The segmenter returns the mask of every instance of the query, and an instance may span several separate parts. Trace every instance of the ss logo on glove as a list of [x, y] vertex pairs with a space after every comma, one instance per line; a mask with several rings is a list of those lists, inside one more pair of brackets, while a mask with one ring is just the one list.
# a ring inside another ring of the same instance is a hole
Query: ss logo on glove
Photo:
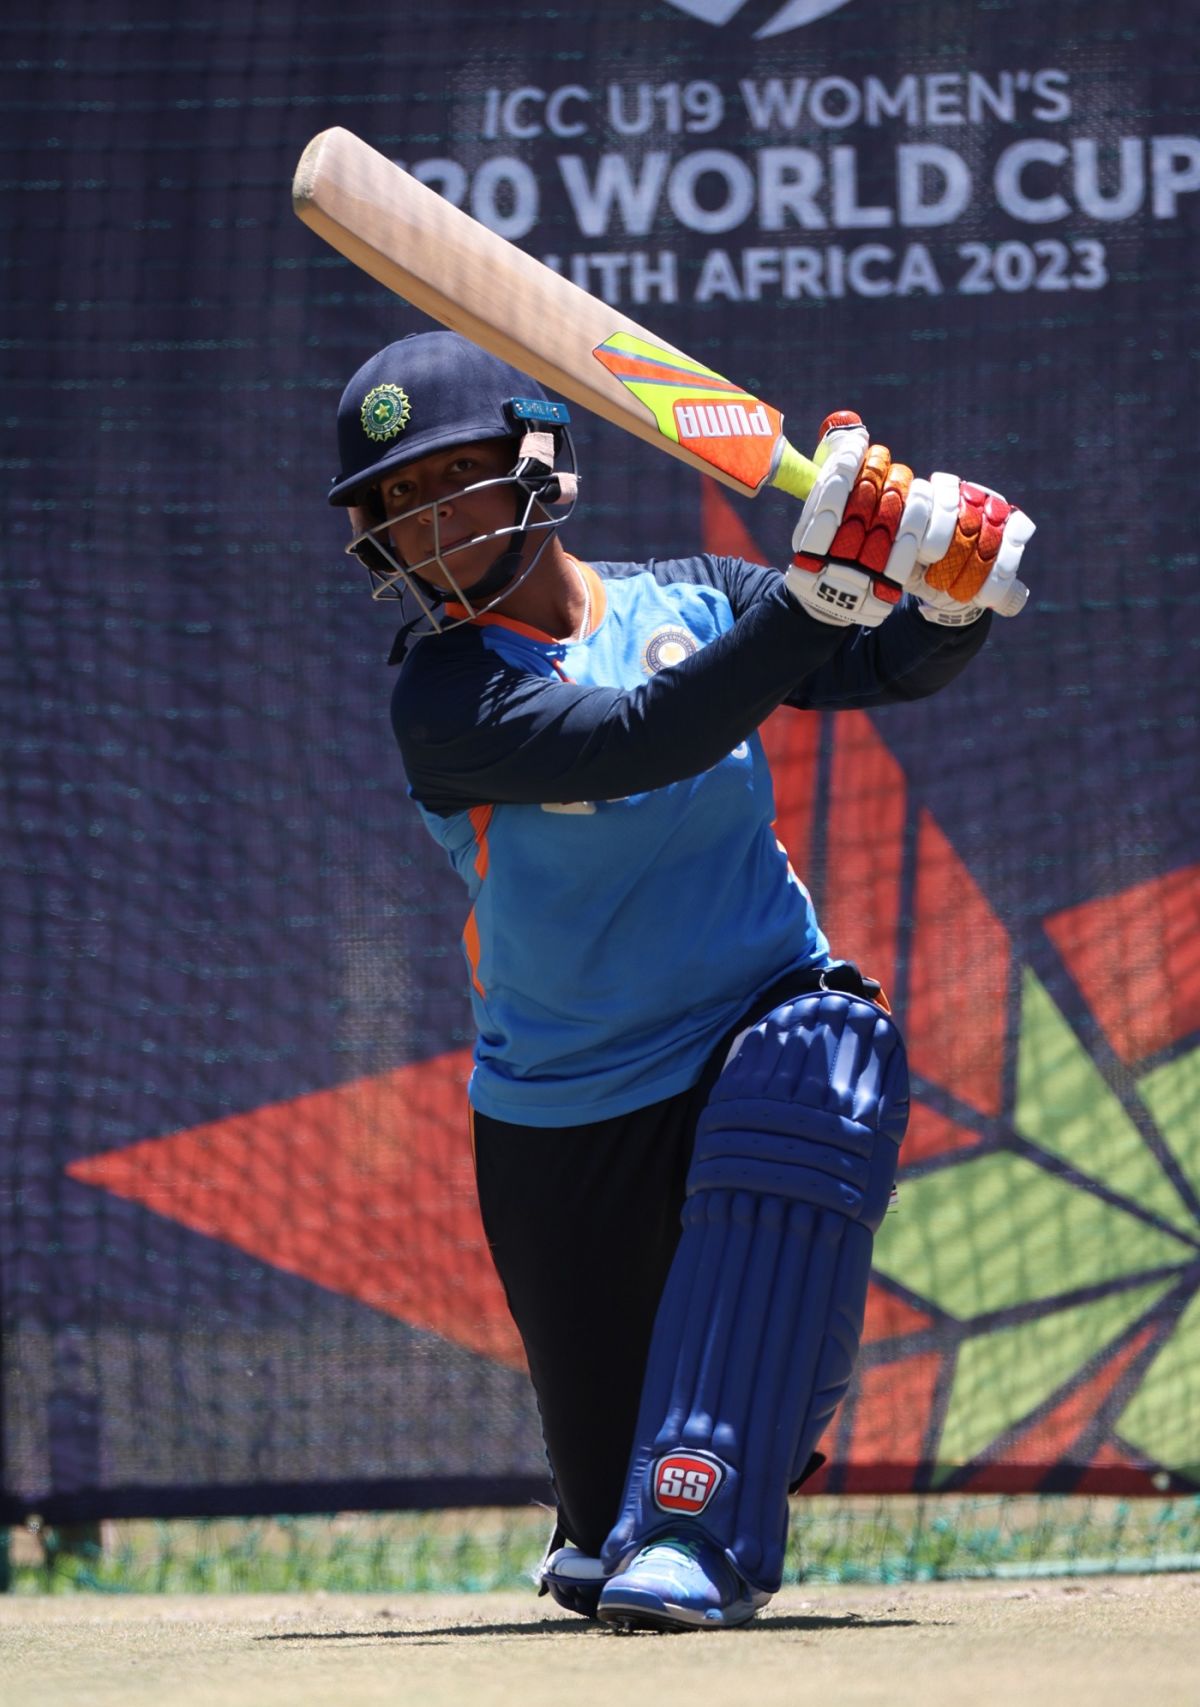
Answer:
[[971, 623], [987, 608], [1007, 617], [1020, 612], [1028, 591], [1016, 577], [1023, 550], [1035, 528], [1029, 517], [992, 490], [941, 472], [928, 481], [914, 478], [910, 467], [892, 461], [888, 447], [872, 444], [858, 414], [843, 410], [825, 419], [815, 459], [819, 472], [793, 536], [793, 563], [786, 576], [790, 591], [817, 620], [842, 625], [877, 626], [908, 591], [916, 598], [922, 615], [931, 622], [953, 627]]

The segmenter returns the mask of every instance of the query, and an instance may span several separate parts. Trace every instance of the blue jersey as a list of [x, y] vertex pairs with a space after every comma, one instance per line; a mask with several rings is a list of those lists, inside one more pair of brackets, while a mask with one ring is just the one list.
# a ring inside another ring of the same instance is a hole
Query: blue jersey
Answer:
[[757, 725], [781, 702], [802, 708], [863, 706], [930, 693], [953, 677], [983, 641], [987, 617], [963, 630], [939, 628], [903, 606], [878, 629], [840, 629], [814, 621], [789, 597], [778, 573], [732, 559], [704, 557], [636, 565], [581, 565], [592, 599], [589, 630], [576, 641], [559, 641], [495, 612], [416, 644], [405, 660], [393, 698], [393, 720], [415, 802], [467, 886], [470, 907], [463, 938], [478, 1036], [470, 1097], [481, 1112], [515, 1124], [562, 1126], [606, 1118], [667, 1098], [695, 1083], [715, 1043], [760, 991], [791, 971], [828, 962], [829, 950], [806, 891], [774, 834], [775, 802]]

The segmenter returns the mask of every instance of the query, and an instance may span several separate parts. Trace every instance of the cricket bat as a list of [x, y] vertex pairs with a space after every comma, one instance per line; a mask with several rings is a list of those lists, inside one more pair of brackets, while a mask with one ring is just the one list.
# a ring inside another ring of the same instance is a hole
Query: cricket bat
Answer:
[[293, 205], [300, 219], [359, 268], [434, 319], [540, 381], [543, 385], [746, 496], [754, 497], [770, 486], [803, 500], [813, 486], [817, 468], [784, 437], [781, 412], [662, 340], [478, 222], [343, 128], [331, 128], [313, 138], [299, 161], [293, 184]]

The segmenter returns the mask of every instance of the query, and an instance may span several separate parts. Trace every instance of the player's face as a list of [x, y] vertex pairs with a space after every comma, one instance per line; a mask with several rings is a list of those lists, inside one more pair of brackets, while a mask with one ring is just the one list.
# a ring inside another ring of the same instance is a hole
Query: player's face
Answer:
[[389, 530], [392, 545], [404, 563], [420, 568], [422, 578], [435, 585], [452, 588], [450, 579], [436, 562], [425, 562], [436, 552], [448, 561], [458, 586], [466, 592], [489, 570], [507, 541], [484, 537], [513, 526], [515, 511], [514, 487], [509, 483], [479, 486], [483, 482], [500, 480], [511, 472], [515, 453], [510, 440], [490, 440], [450, 448], [433, 453], [384, 476], [380, 490], [387, 518], [397, 518]]

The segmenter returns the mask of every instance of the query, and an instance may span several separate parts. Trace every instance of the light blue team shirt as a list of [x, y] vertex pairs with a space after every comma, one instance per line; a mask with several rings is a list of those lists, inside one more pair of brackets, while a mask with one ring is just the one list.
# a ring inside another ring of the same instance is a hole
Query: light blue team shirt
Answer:
[[404, 663], [392, 706], [414, 800], [466, 886], [471, 906], [464, 937], [478, 1038], [469, 1095], [476, 1109], [503, 1122], [563, 1127], [618, 1115], [684, 1091], [698, 1079], [713, 1048], [763, 989], [795, 970], [829, 963], [830, 951], [808, 895], [773, 830], [776, 800], [757, 726], [775, 705], [864, 705], [935, 690], [978, 649], [905, 612], [886, 651], [871, 632], [830, 629], [798, 611], [777, 573], [731, 559], [700, 557], [648, 564], [584, 566], [592, 602], [591, 632], [572, 642], [557, 641], [495, 614], [417, 643]]

